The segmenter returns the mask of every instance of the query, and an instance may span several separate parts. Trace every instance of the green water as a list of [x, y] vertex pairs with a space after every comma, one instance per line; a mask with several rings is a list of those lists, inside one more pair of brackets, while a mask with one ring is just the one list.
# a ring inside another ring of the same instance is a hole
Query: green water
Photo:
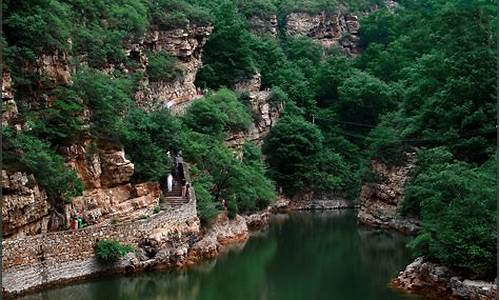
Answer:
[[243, 246], [233, 249], [216, 260], [202, 264], [188, 270], [145, 273], [122, 277], [117, 277], [52, 289], [24, 298], [30, 299], [73, 300], [85, 299], [122, 300], [128, 299], [155, 300], [175, 299], [180, 300], [233, 300], [260, 299], [264, 300], [325, 299], [352, 300], [387, 300], [410, 299], [410, 296], [400, 294], [390, 289], [387, 284], [411, 259], [405, 245], [407, 241], [404, 237], [393, 233], [368, 229], [357, 226], [353, 211], [346, 210], [316, 213], [297, 213], [274, 217], [269, 229], [254, 236]]

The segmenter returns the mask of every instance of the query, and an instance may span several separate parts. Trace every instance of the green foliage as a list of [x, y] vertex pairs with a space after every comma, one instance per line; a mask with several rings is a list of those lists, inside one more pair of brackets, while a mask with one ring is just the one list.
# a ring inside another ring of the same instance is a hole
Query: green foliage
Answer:
[[252, 1], [238, 0], [237, 3], [239, 11], [247, 18], [254, 16], [263, 17], [268, 17], [275, 14], [277, 9], [275, 5], [272, 0], [256, 0]]
[[184, 76], [184, 71], [176, 58], [169, 54], [163, 51], [155, 53], [149, 53], [148, 58], [147, 75], [151, 81], [172, 81], [180, 78]]
[[322, 151], [322, 143], [323, 137], [320, 131], [312, 124], [307, 122], [300, 117], [292, 116], [285, 116], [272, 128], [270, 133], [266, 138], [263, 150], [267, 158], [267, 163], [271, 166], [270, 175], [283, 188], [285, 192], [291, 195], [297, 192], [312, 188], [318, 180], [314, 175], [317, 166], [316, 159], [316, 155]]
[[369, 157], [375, 159], [384, 163], [388, 165], [400, 165], [405, 162], [404, 151], [404, 145], [400, 137], [400, 134], [393, 128], [388, 126], [380, 125], [372, 130], [368, 136], [369, 146]]
[[286, 104], [289, 100], [289, 98], [287, 94], [279, 87], [274, 87], [271, 89], [271, 93], [267, 101], [272, 104], [276, 104], [274, 105], [281, 104]]
[[126, 117], [123, 133], [121, 139], [125, 147], [125, 151], [129, 157], [134, 163], [134, 178], [138, 181], [145, 181], [158, 180], [169, 173], [173, 165], [170, 157], [168, 151], [176, 151], [180, 150], [181, 144], [181, 138], [180, 133], [182, 130], [181, 124], [179, 120], [170, 115], [168, 111], [161, 110], [148, 113], [139, 109], [132, 109]]
[[125, 245], [116, 240], [109, 240], [103, 239], [105, 240], [99, 240], [95, 245], [94, 251], [97, 259], [101, 262], [105, 264], [111, 264], [117, 262], [120, 258], [124, 256], [128, 253], [133, 251], [132, 245]]
[[196, 81], [198, 86], [210, 87], [215, 89], [223, 86], [230, 87], [239, 81], [247, 78], [251, 75], [255, 73], [255, 65], [250, 47], [250, 34], [246, 28], [244, 23], [239, 16], [234, 3], [229, 2], [225, 2], [216, 10], [217, 20], [215, 28], [213, 33], [205, 46], [202, 58], [204, 65], [197, 74]]
[[48, 141], [52, 144], [69, 144], [75, 141], [81, 133], [83, 124], [82, 119], [83, 108], [80, 100], [69, 97], [56, 100], [52, 106], [42, 111], [36, 115], [35, 119], [31, 120], [33, 134], [43, 139]]
[[5, 147], [12, 146], [9, 150], [15, 152], [8, 155], [33, 173], [37, 181], [45, 190], [50, 201], [57, 203], [60, 201], [70, 202], [73, 197], [81, 195], [83, 191], [83, 185], [77, 177], [76, 173], [65, 165], [62, 157], [50, 149], [48, 145], [35, 137], [25, 134], [21, 134], [14, 137], [10, 136], [11, 141], [4, 141]]
[[152, 23], [158, 26], [160, 30], [167, 30], [184, 27], [191, 23], [198, 25], [207, 25], [213, 22], [213, 19], [210, 13], [198, 6], [190, 4], [189, 2], [182, 0], [151, 0]]
[[250, 124], [252, 120], [244, 104], [239, 102], [235, 93], [227, 89], [222, 89], [204, 99], [196, 102], [189, 108], [184, 118], [185, 123], [193, 130], [201, 133], [210, 134], [219, 138], [225, 131], [238, 131], [245, 130]]
[[[219, 141], [210, 136], [198, 133], [191, 133], [186, 136], [183, 149], [184, 157], [188, 160], [193, 163], [196, 168], [203, 171], [204, 177], [202, 185], [195, 185], [196, 192], [200, 191], [203, 198], [204, 205], [213, 206], [213, 202], [221, 203], [223, 199], [227, 204], [231, 201], [236, 201], [239, 212], [253, 211], [259, 208], [265, 207], [271, 201], [275, 198], [273, 184], [264, 175], [263, 165], [260, 163], [247, 163], [238, 161], [234, 156], [232, 152]], [[205, 206], [201, 208], [208, 210]]]
[[133, 103], [132, 96], [132, 82], [129, 78], [125, 77], [112, 78], [100, 72], [89, 69], [85, 69], [78, 73], [74, 79], [74, 83], [71, 88], [84, 102], [91, 111], [90, 128], [92, 135], [101, 141], [111, 143], [116, 143], [120, 141], [121, 133], [123, 130], [123, 118], [126, 113]]
[[[424, 255], [445, 264], [465, 268], [480, 274], [492, 276], [496, 275], [497, 255], [497, 191], [496, 187], [497, 179], [497, 164], [496, 159], [492, 157], [492, 161], [482, 167], [476, 168], [461, 162], [437, 162], [427, 167], [425, 171], [418, 174], [411, 184], [412, 197], [420, 199], [423, 228], [415, 240], [411, 244], [417, 255]], [[442, 149], [433, 153], [442, 156]]]
[[283, 50], [279, 45], [277, 40], [274, 38], [265, 37], [267, 38], [261, 38], [256, 36], [252, 36], [251, 46], [252, 55], [255, 62], [256, 66], [259, 71], [261, 75], [262, 87], [270, 87], [273, 85], [276, 72], [282, 68], [283, 68], [286, 62], [286, 57]]

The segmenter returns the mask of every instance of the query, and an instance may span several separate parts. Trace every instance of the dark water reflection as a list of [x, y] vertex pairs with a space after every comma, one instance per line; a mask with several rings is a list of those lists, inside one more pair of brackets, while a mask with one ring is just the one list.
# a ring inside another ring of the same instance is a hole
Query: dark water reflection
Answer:
[[362, 228], [357, 226], [353, 211], [332, 211], [316, 213], [296, 213], [289, 215], [276, 216], [268, 230], [253, 237], [242, 249], [231, 251], [215, 261], [208, 262], [187, 270], [179, 271], [146, 273], [125, 277], [118, 277], [80, 284], [49, 290], [23, 299], [77, 300], [82, 299], [129, 300], [219, 300], [274, 299], [278, 300], [311, 299], [365, 300], [387, 300], [410, 299], [409, 296], [397, 293], [387, 287], [387, 282], [412, 260], [404, 244], [408, 241], [398, 234]]

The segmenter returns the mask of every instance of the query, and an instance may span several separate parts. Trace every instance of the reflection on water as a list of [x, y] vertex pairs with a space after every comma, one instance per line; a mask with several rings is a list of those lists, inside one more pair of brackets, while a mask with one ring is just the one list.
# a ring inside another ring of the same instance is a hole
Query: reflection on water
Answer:
[[409, 296], [396, 293], [387, 287], [389, 280], [397, 274], [411, 259], [405, 245], [408, 240], [397, 234], [357, 227], [353, 210], [338, 210], [329, 212], [301, 213], [275, 216], [269, 229], [253, 236], [243, 249], [232, 250], [216, 260], [204, 263], [187, 270], [137, 274], [132, 276], [111, 278], [54, 289], [24, 298], [29, 299], [73, 300], [86, 299], [127, 300], [220, 300], [247, 300], [259, 299], [263, 300], [326, 299], [353, 300], [390, 300], [409, 299]]

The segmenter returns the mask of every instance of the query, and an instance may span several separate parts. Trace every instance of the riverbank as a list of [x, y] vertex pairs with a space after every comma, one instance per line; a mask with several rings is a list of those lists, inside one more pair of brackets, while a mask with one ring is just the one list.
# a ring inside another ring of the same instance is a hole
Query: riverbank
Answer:
[[497, 300], [498, 286], [497, 278], [494, 282], [488, 282], [480, 280], [474, 280], [468, 279], [457, 271], [441, 265], [430, 262], [423, 257], [419, 257], [405, 268], [392, 282], [393, 287], [412, 293], [435, 299], [443, 299], [456, 300], [460, 299], [477, 300]]

